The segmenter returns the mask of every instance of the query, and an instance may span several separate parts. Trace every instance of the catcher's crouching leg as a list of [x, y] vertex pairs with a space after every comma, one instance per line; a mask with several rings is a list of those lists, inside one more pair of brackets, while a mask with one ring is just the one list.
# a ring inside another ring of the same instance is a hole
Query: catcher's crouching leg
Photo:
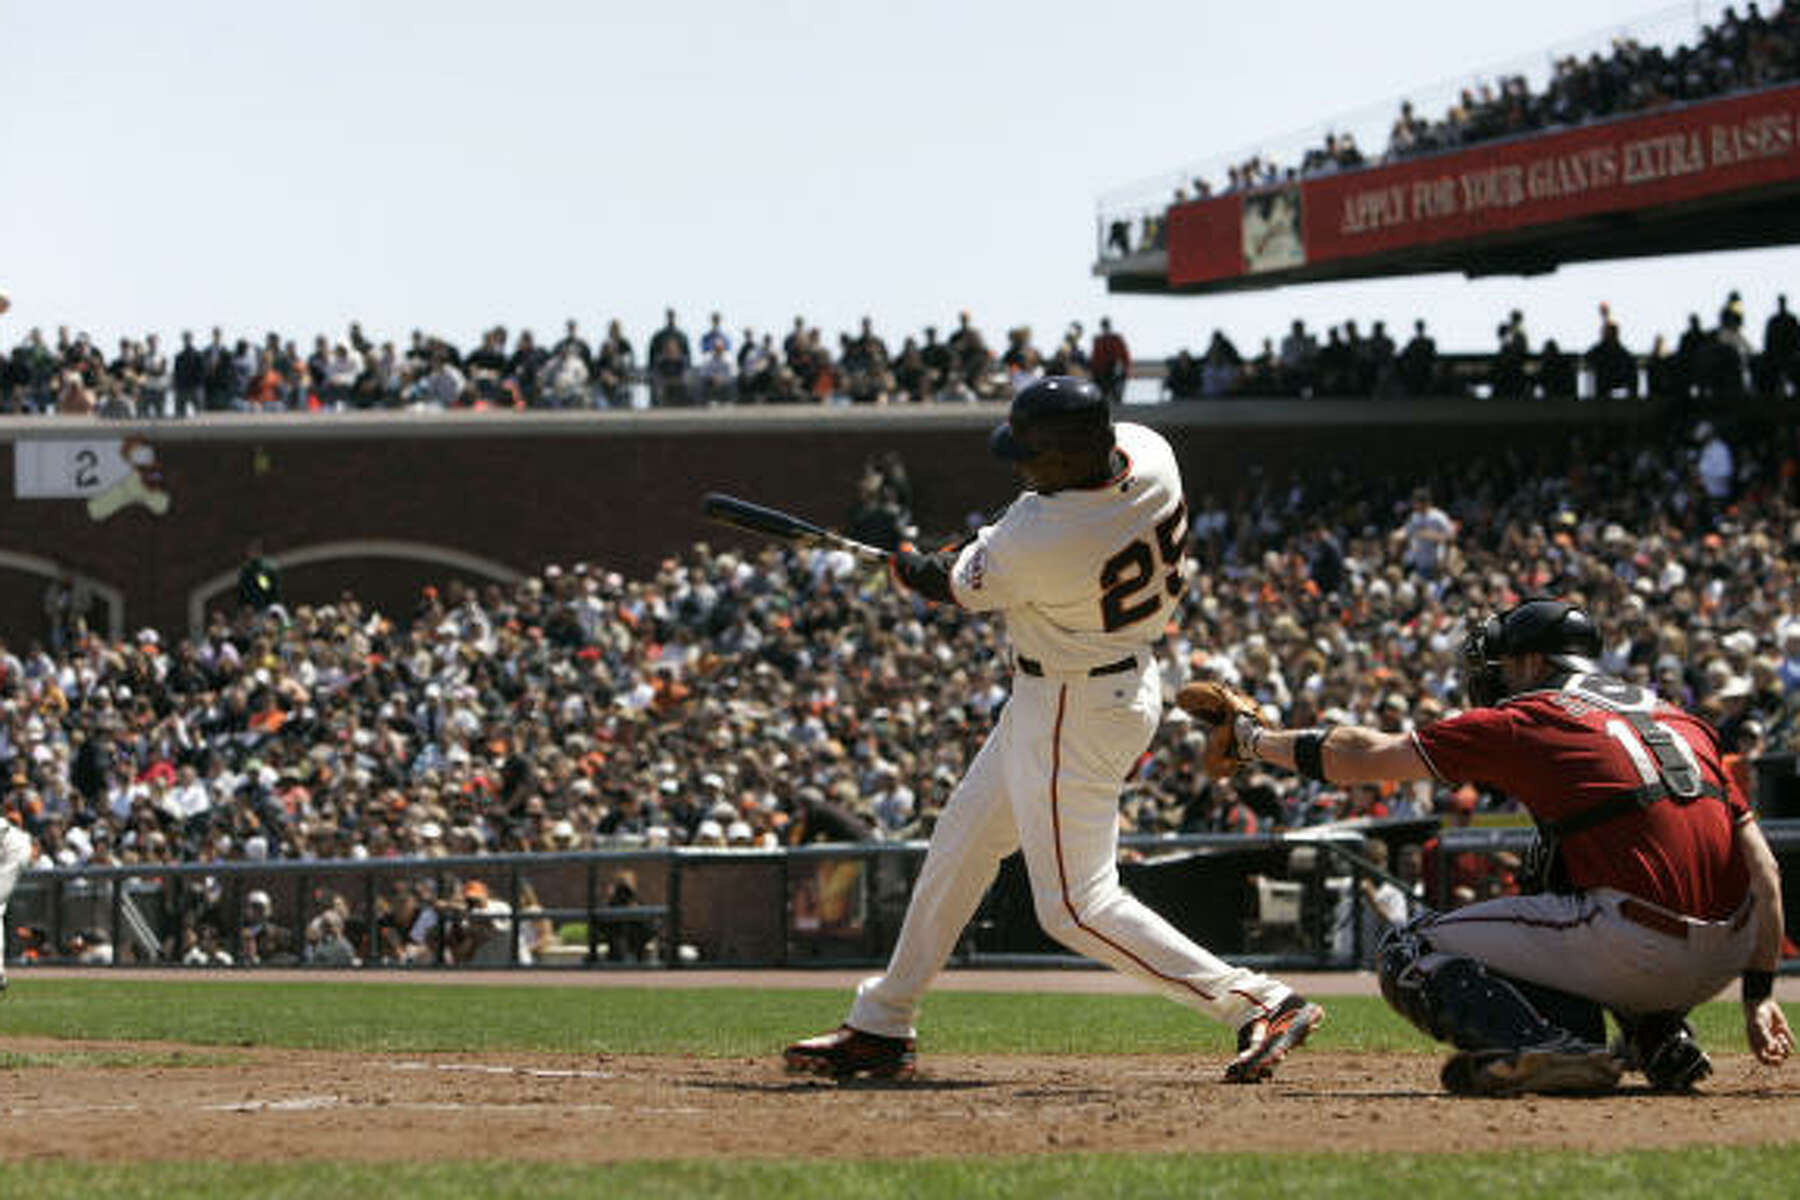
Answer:
[[[1512, 1049], [1567, 1044], [1593, 1050], [1604, 1033], [1604, 1018], [1598, 1004], [1539, 985], [1522, 984], [1493, 971], [1472, 957], [1435, 952], [1421, 926], [1428, 918], [1386, 931], [1376, 951], [1381, 991], [1390, 1006], [1424, 1032], [1465, 1050]], [[1546, 1009], [1559, 1019], [1550, 1020]]]
[[[1530, 1091], [1590, 1091], [1608, 1089], [1618, 1081], [1619, 1063], [1591, 1034], [1604, 1032], [1604, 1018], [1597, 1004], [1538, 985], [1519, 985], [1473, 958], [1434, 951], [1417, 923], [1387, 931], [1377, 951], [1381, 992], [1392, 1008], [1421, 1030], [1464, 1051], [1447, 1062], [1441, 1080], [1448, 1091], [1465, 1094], [1504, 1095]], [[1561, 1019], [1549, 1020], [1537, 1004], [1550, 1008]]]

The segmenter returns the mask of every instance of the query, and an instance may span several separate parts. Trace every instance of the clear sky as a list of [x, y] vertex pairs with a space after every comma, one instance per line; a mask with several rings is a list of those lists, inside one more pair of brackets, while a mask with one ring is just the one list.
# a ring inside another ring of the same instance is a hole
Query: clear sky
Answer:
[[[1523, 307], [1530, 336], [1586, 345], [1605, 298], [1637, 347], [1742, 288], [1756, 335], [1777, 291], [1800, 285], [1800, 252], [1789, 249], [1571, 268], [1535, 280], [1438, 277], [1193, 299], [1110, 298], [1091, 273], [1097, 200], [1126, 184], [1239, 153], [1353, 113], [1389, 118], [1400, 100], [1521, 63], [1541, 75], [1550, 49], [1601, 47], [1608, 31], [1671, 11], [1651, 0], [1510, 0], [1506, 3], [1137, 0], [797, 0], [669, 3], [406, 0], [232, 3], [0, 0], [0, 282], [15, 306], [0, 322], [0, 345], [11, 346], [29, 326], [69, 324], [101, 338], [221, 324], [231, 336], [339, 334], [354, 317], [379, 339], [422, 327], [464, 344], [494, 322], [553, 334], [572, 315], [590, 335], [618, 316], [640, 348], [669, 305], [692, 331], [716, 308], [732, 329], [784, 330], [798, 313], [833, 335], [867, 313], [892, 341], [967, 308], [992, 340], [1017, 323], [1046, 345], [1070, 322], [1110, 314], [1143, 356], [1200, 344], [1221, 326], [1247, 350], [1300, 315], [1317, 327], [1353, 316], [1403, 329], [1424, 314], [1447, 349], [1487, 350], [1507, 309]], [[1678, 10], [1684, 25], [1721, 7], [1705, 2]]]

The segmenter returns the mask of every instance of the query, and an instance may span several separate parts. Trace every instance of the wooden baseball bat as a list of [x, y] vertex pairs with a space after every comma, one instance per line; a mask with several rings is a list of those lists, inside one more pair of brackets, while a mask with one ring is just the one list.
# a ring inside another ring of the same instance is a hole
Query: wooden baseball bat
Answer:
[[714, 491], [705, 495], [702, 502], [703, 515], [713, 520], [792, 544], [822, 546], [845, 550], [869, 561], [887, 562], [889, 554], [879, 548], [834, 532], [784, 511], [753, 503]]

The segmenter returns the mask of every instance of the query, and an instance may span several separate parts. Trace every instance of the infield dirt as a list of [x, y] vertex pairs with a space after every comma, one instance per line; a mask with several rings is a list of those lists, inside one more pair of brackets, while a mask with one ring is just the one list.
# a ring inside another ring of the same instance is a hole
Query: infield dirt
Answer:
[[1800, 1126], [1800, 1075], [1763, 1069], [1746, 1056], [1725, 1056], [1701, 1095], [1681, 1098], [1635, 1093], [1589, 1099], [1458, 1100], [1438, 1091], [1435, 1055], [1298, 1053], [1272, 1082], [1247, 1088], [1217, 1082], [1223, 1062], [1207, 1057], [921, 1057], [921, 1078], [908, 1084], [843, 1086], [786, 1075], [775, 1060], [549, 1055], [379, 1055], [290, 1050], [191, 1048], [196, 1065], [110, 1066], [141, 1050], [144, 1061], [168, 1065], [176, 1046], [13, 1038], [0, 1044], [17, 1056], [44, 1056], [48, 1065], [0, 1071], [0, 1158], [107, 1160], [214, 1159], [239, 1161], [509, 1159], [595, 1162], [666, 1158], [827, 1156], [865, 1158], [1124, 1151], [1394, 1150], [1432, 1152], [1552, 1147], [1592, 1150], [1780, 1142]]

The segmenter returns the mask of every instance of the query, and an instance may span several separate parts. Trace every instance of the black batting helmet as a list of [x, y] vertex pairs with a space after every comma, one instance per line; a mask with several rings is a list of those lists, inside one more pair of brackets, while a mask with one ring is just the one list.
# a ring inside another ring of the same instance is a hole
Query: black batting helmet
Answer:
[[1066, 376], [1050, 376], [1033, 383], [1021, 390], [1013, 399], [1007, 421], [995, 428], [990, 438], [990, 449], [997, 457], [1014, 462], [1029, 461], [1045, 453], [1058, 450], [1076, 452], [1110, 449], [1113, 443], [1109, 405], [1099, 388], [1090, 380]]
[[1565, 601], [1542, 597], [1529, 598], [1499, 614], [1490, 616], [1468, 634], [1463, 651], [1471, 701], [1482, 706], [1494, 704], [1508, 695], [1500, 660], [1530, 653], [1543, 653], [1557, 666], [1569, 671], [1596, 671], [1595, 660], [1602, 651], [1602, 636], [1587, 612]]

